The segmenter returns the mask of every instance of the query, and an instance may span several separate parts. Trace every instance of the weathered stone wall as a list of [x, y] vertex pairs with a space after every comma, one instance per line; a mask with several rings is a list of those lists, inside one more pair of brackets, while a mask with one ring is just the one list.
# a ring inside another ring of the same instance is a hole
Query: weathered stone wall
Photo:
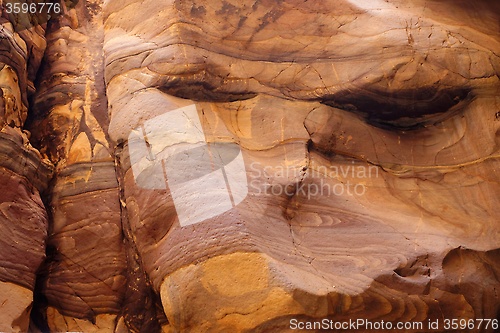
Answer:
[[[369, 319], [374, 322], [441, 322], [436, 332], [446, 332], [444, 319], [497, 319], [499, 315], [500, 233], [500, 5], [495, 1], [346, 1], [151, 1], [88, 0], [68, 2], [64, 14], [22, 26], [4, 13], [2, 17], [0, 60], [0, 194], [0, 300], [0, 331], [205, 332], [292, 332], [290, 321]], [[472, 331], [494, 332], [492, 324]]]

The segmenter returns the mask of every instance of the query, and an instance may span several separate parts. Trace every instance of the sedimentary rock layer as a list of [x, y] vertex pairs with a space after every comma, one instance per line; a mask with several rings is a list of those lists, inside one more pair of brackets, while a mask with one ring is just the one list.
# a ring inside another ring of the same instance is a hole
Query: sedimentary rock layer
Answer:
[[2, 195], [0, 203], [0, 233], [2, 237], [0, 241], [0, 302], [1, 306], [0, 323], [0, 331], [27, 331], [29, 324], [29, 316], [33, 301], [33, 293], [38, 269], [44, 259], [48, 224], [48, 217], [40, 195], [46, 188], [52, 175], [52, 164], [47, 160], [43, 159], [39, 152], [29, 144], [30, 133], [23, 129], [28, 113], [28, 96], [34, 92], [33, 81], [45, 47], [44, 28], [40, 26], [30, 31], [16, 33], [12, 25], [3, 17], [0, 20], [2, 24], [0, 46], [0, 191]]
[[[29, 15], [13, 16], [2, 13], [0, 61], [0, 235], [0, 314], [0, 331], [201, 332], [292, 332], [291, 321], [352, 320], [424, 323], [424, 328], [405, 332], [426, 332], [429, 321], [441, 323], [433, 332], [447, 332], [444, 320], [497, 319], [499, 314], [500, 118], [500, 9], [498, 1], [356, 1], [216, 1], [91, 0], [65, 2], [64, 12], [45, 23]], [[470, 329], [474, 332], [494, 332], [492, 325]]]
[[120, 312], [125, 291], [127, 259], [123, 242], [119, 200], [120, 196], [113, 155], [113, 146], [109, 141], [106, 133], [107, 123], [107, 109], [102, 72], [102, 40], [103, 32], [98, 3], [80, 2], [76, 8], [50, 22], [46, 35], [48, 44], [40, 71], [38, 90], [33, 106], [33, 140], [42, 153], [54, 163], [56, 170], [50, 187], [47, 192], [47, 203], [50, 208], [51, 223], [47, 243], [47, 259], [42, 268], [38, 283], [41, 297], [36, 309], [38, 321], [42, 328], [57, 331], [114, 329], [117, 316]]
[[[472, 318], [486, 309], [491, 317], [498, 310], [493, 300], [472, 308], [470, 291], [446, 280], [449, 268], [442, 263], [461, 246], [482, 252], [498, 248], [498, 209], [488, 198], [498, 197], [498, 123], [495, 119], [498, 86], [498, 24], [488, 8], [473, 9], [488, 14], [475, 30], [454, 15], [440, 12], [438, 6], [428, 6], [423, 16], [419, 4], [346, 2], [301, 3], [291, 2], [213, 3], [199, 1], [196, 5], [177, 2], [167, 4], [155, 15], [148, 15], [154, 2], [107, 3], [105, 7], [106, 76], [110, 106], [110, 137], [119, 142], [126, 141], [135, 128], [146, 128], [151, 121], [190, 104], [195, 105], [207, 142], [236, 142], [241, 149], [249, 182], [253, 182], [246, 199], [233, 209], [195, 225], [183, 227], [176, 214], [175, 193], [168, 189], [147, 189], [134, 174], [134, 161], [125, 153], [119, 157], [125, 170], [124, 190], [129, 218], [144, 265], [156, 289], [160, 289], [163, 305], [172, 326], [179, 330], [201, 331], [285, 329], [291, 316], [344, 319], [359, 317], [398, 321], [421, 321], [439, 316]], [[217, 197], [221, 191], [209, 186], [199, 189], [192, 187], [193, 201], [205, 196]], [[162, 152], [147, 134], [154, 155]], [[257, 286], [246, 280], [248, 272], [254, 272]], [[140, 12], [140, 21], [122, 20]], [[497, 282], [485, 288], [493, 295]], [[177, 170], [187, 178], [192, 170]], [[168, 95], [191, 99], [182, 102]], [[137, 154], [134, 146], [127, 151]]]

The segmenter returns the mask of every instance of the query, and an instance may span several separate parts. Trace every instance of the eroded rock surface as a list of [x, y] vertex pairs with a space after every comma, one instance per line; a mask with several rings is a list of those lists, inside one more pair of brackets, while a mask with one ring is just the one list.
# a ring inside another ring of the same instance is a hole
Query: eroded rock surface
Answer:
[[[0, 251], [0, 331], [201, 332], [291, 332], [290, 320], [317, 321], [326, 318], [337, 322], [361, 319], [377, 322], [421, 322], [426, 333], [429, 321], [441, 323], [433, 332], [447, 332], [444, 319], [499, 319], [500, 213], [500, 5], [495, 1], [262, 1], [110, 1], [88, 0], [43, 24], [18, 31], [3, 17], [0, 81], [0, 124], [1, 232]], [[470, 332], [494, 332], [492, 325], [473, 328]]]

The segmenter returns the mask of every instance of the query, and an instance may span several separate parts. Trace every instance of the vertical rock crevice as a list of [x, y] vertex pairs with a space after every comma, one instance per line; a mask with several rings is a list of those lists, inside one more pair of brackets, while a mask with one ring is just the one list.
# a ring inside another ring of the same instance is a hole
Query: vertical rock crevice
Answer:
[[161, 332], [161, 325], [168, 324], [162, 308], [159, 296], [153, 289], [149, 277], [145, 272], [139, 251], [136, 245], [136, 241], [128, 219], [127, 206], [124, 185], [124, 170], [120, 159], [123, 155], [124, 143], [120, 143], [115, 148], [115, 168], [120, 190], [120, 212], [124, 246], [126, 247], [127, 263], [127, 272], [126, 289], [123, 296], [122, 307], [118, 321], [118, 327], [122, 321], [131, 332]]

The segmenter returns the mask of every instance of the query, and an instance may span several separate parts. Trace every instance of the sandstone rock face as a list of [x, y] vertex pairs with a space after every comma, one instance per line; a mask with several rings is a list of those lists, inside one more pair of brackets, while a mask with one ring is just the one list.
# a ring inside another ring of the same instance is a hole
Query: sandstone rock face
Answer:
[[44, 260], [48, 225], [48, 217], [40, 194], [44, 192], [52, 175], [52, 164], [30, 145], [29, 139], [30, 133], [22, 129], [28, 114], [28, 96], [34, 92], [33, 79], [45, 49], [44, 29], [39, 26], [16, 33], [12, 25], [2, 17], [0, 64], [0, 140], [0, 190], [2, 194], [0, 205], [0, 233], [2, 237], [0, 241], [0, 331], [26, 331], [29, 325], [30, 311], [33, 301], [33, 291], [35, 287], [37, 270]]
[[[495, 332], [500, 314], [500, 4], [496, 1], [351, 0], [333, 1], [217, 1], [89, 0], [63, 2], [63, 12], [46, 21], [31, 14], [8, 15], [3, 4], [0, 61], [0, 235], [5, 235], [0, 241], [0, 331], [67, 332], [273, 332], [306, 331], [306, 322], [344, 323], [359, 320], [408, 325], [399, 332], [445, 332], [454, 330], [452, 319], [466, 332]], [[387, 325], [379, 329], [360, 324], [355, 332], [391, 331]], [[322, 331], [341, 331], [330, 325]]]

